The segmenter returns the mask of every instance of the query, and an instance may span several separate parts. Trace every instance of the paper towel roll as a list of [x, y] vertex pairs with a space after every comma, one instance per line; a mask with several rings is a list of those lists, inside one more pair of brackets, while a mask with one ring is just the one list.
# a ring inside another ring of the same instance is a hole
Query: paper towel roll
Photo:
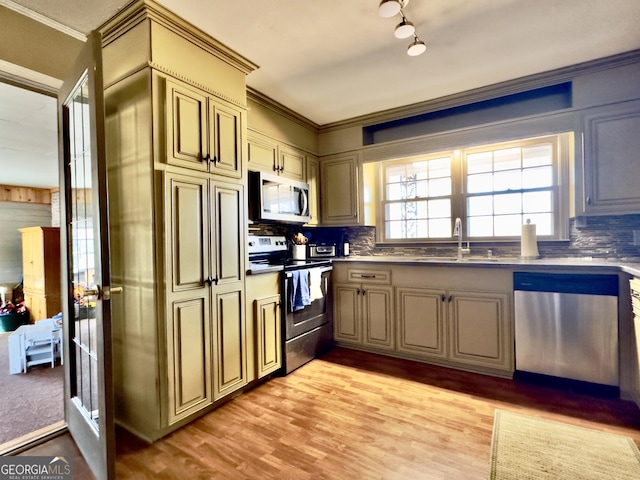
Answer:
[[536, 234], [536, 225], [531, 223], [530, 219], [527, 219], [525, 224], [522, 225], [521, 243], [521, 257], [525, 259], [539, 258]]

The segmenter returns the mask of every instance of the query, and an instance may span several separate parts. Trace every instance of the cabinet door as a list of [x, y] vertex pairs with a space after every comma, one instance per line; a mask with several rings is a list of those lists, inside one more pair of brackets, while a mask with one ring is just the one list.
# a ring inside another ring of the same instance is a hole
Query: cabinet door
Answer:
[[171, 424], [209, 405], [213, 400], [211, 380], [211, 338], [209, 292], [206, 282], [209, 261], [208, 246], [209, 218], [207, 211], [207, 180], [193, 177], [169, 174], [165, 178], [165, 224], [167, 229], [165, 251], [167, 311], [166, 333], [167, 353], [168, 419]]
[[359, 201], [357, 169], [358, 169], [357, 155], [342, 157], [321, 161], [321, 192], [322, 206], [321, 211], [323, 225], [358, 225], [358, 207]]
[[337, 342], [355, 344], [360, 344], [362, 341], [362, 331], [360, 319], [360, 287], [346, 284], [335, 284], [334, 321], [334, 338]]
[[207, 96], [195, 90], [175, 82], [166, 81], [166, 90], [167, 124], [166, 130], [167, 144], [167, 163], [202, 171], [208, 171], [208, 163], [205, 159], [206, 155], [207, 121]]
[[277, 173], [278, 164], [278, 148], [277, 143], [266, 137], [251, 131], [248, 135], [248, 169], [255, 171], [262, 171], [270, 173]]
[[319, 198], [320, 192], [320, 168], [318, 158], [312, 155], [306, 155], [306, 181], [309, 185], [309, 212], [312, 219], [307, 223], [310, 225], [318, 225], [320, 220]]
[[282, 360], [281, 325], [281, 308], [279, 295], [273, 295], [268, 297], [262, 298], [255, 300], [254, 310], [254, 314], [257, 324], [256, 332], [257, 342], [257, 358], [258, 378], [261, 378], [281, 368]]
[[394, 336], [393, 307], [393, 288], [389, 286], [373, 286], [364, 284], [361, 291], [362, 304], [363, 338], [363, 344], [379, 349], [392, 350], [395, 348]]
[[582, 201], [582, 213], [591, 214], [613, 214], [636, 213], [640, 210], [640, 190], [637, 183], [639, 162], [640, 142], [640, 102], [632, 102], [627, 105], [595, 109], [584, 117], [584, 193]]
[[279, 157], [280, 174], [289, 178], [299, 181], [305, 181], [305, 153], [289, 146], [280, 146]]
[[168, 374], [168, 397], [169, 408], [168, 423], [171, 424], [211, 404], [213, 400], [211, 384], [211, 341], [210, 320], [208, 300], [201, 298], [192, 299], [174, 302], [171, 307], [167, 336]]
[[213, 300], [214, 304], [212, 310], [215, 328], [214, 369], [214, 399], [218, 399], [237, 390], [247, 384], [246, 347], [246, 335], [244, 309], [244, 294], [241, 282], [224, 288], [218, 287], [213, 288]]
[[438, 290], [403, 287], [398, 287], [396, 291], [397, 317], [397, 351], [414, 356], [444, 358], [446, 357], [446, 329], [444, 303], [446, 296], [443, 291]]
[[244, 228], [243, 187], [239, 185], [220, 182], [211, 182], [211, 204], [210, 209], [212, 217], [211, 223], [213, 227], [211, 233], [212, 267], [212, 277], [215, 284], [223, 285], [243, 280], [245, 271], [244, 264], [245, 249]]
[[513, 336], [511, 326], [509, 295], [505, 293], [491, 292], [450, 291], [449, 313], [450, 357], [452, 361], [509, 371], [513, 371]]
[[217, 103], [209, 98], [209, 154], [211, 169], [212, 173], [218, 174], [234, 178], [240, 178], [242, 174], [241, 161], [242, 150], [241, 146], [242, 138], [242, 114], [238, 111]]

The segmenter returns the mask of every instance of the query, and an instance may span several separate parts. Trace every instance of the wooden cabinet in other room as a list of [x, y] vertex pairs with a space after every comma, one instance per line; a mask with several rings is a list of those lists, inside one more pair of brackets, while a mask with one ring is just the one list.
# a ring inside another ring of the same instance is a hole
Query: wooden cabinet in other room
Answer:
[[[640, 191], [637, 180], [640, 157], [640, 101], [623, 103], [590, 109], [582, 113], [583, 144], [582, 181], [577, 183], [577, 213], [587, 215], [638, 213], [640, 209]], [[580, 195], [582, 184], [584, 189]]]
[[305, 153], [297, 148], [279, 142], [259, 132], [251, 131], [248, 135], [248, 169], [256, 171], [262, 171], [284, 176], [299, 181], [305, 181], [306, 176], [305, 169]]
[[28, 227], [20, 230], [22, 237], [23, 290], [26, 305], [29, 311], [31, 322], [49, 318], [61, 311], [60, 280], [61, 276], [60, 265], [60, 232], [58, 227]]
[[359, 206], [358, 159], [358, 154], [352, 154], [322, 159], [320, 163], [321, 193], [321, 224], [326, 225], [359, 225]]
[[167, 122], [166, 131], [168, 156], [166, 162], [179, 166], [239, 179], [242, 175], [242, 133], [243, 112], [203, 92], [174, 80], [166, 80], [166, 94]]
[[389, 284], [391, 276], [389, 271], [369, 270], [350, 270], [348, 274], [349, 283], [336, 283], [334, 288], [335, 296], [334, 319], [334, 339], [341, 344], [377, 350], [394, 350], [393, 289]]
[[248, 358], [249, 369], [248, 380], [264, 377], [279, 370], [282, 365], [282, 340], [281, 336], [282, 320], [282, 315], [280, 293], [280, 272], [271, 272], [247, 276], [246, 281], [247, 311], [248, 327], [255, 329], [255, 347], [248, 350], [248, 357], [255, 355], [255, 359]]
[[193, 413], [247, 384], [246, 359], [246, 333], [244, 303], [244, 259], [242, 219], [244, 214], [243, 185], [221, 182], [213, 179], [168, 173], [165, 178], [166, 278], [170, 283], [166, 296], [168, 318], [166, 331], [169, 374], [169, 424]]

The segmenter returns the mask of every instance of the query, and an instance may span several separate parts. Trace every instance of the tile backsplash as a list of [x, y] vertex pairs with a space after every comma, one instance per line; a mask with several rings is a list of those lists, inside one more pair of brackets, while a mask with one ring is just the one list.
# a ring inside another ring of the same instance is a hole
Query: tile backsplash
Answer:
[[[570, 220], [570, 239], [566, 241], [538, 241], [538, 248], [541, 258], [580, 257], [623, 259], [640, 261], [640, 245], [634, 245], [634, 229], [637, 244], [640, 240], [640, 214], [574, 218]], [[349, 239], [351, 255], [451, 256], [456, 254], [456, 246], [455, 242], [429, 245], [413, 245], [397, 244], [391, 245], [375, 244], [375, 227], [296, 227], [277, 225], [260, 226], [261, 233], [283, 234], [289, 237], [300, 231], [309, 237], [311, 242], [320, 241], [339, 244], [343, 239]], [[471, 255], [484, 256], [491, 249], [493, 256], [511, 257], [520, 255], [520, 239], [513, 242], [498, 242], [494, 244], [486, 242], [471, 242]]]

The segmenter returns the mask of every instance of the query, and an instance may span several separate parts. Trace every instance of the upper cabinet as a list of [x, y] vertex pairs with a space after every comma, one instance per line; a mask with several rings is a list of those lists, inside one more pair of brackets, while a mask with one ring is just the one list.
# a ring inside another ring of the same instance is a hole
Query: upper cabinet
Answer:
[[582, 170], [581, 182], [577, 183], [576, 214], [581, 215], [595, 215], [637, 213], [640, 211], [640, 190], [637, 185], [638, 169], [640, 162], [640, 100], [585, 110], [581, 116], [582, 140], [582, 162], [578, 167]]
[[305, 152], [288, 145], [280, 143], [265, 135], [259, 133], [255, 131], [251, 131], [248, 136], [248, 170], [263, 171], [280, 175], [299, 181], [305, 181]]
[[323, 225], [358, 225], [360, 221], [358, 172], [359, 158], [357, 152], [323, 159], [320, 163], [321, 195], [322, 202], [321, 215]]
[[206, 93], [173, 80], [166, 80], [167, 129], [167, 162], [174, 165], [235, 178], [242, 177], [241, 154], [243, 112], [239, 109], [228, 106]]
[[307, 223], [310, 225], [318, 225], [320, 221], [320, 170], [318, 158], [313, 155], [306, 155], [306, 181], [309, 185], [309, 213], [312, 219]]

